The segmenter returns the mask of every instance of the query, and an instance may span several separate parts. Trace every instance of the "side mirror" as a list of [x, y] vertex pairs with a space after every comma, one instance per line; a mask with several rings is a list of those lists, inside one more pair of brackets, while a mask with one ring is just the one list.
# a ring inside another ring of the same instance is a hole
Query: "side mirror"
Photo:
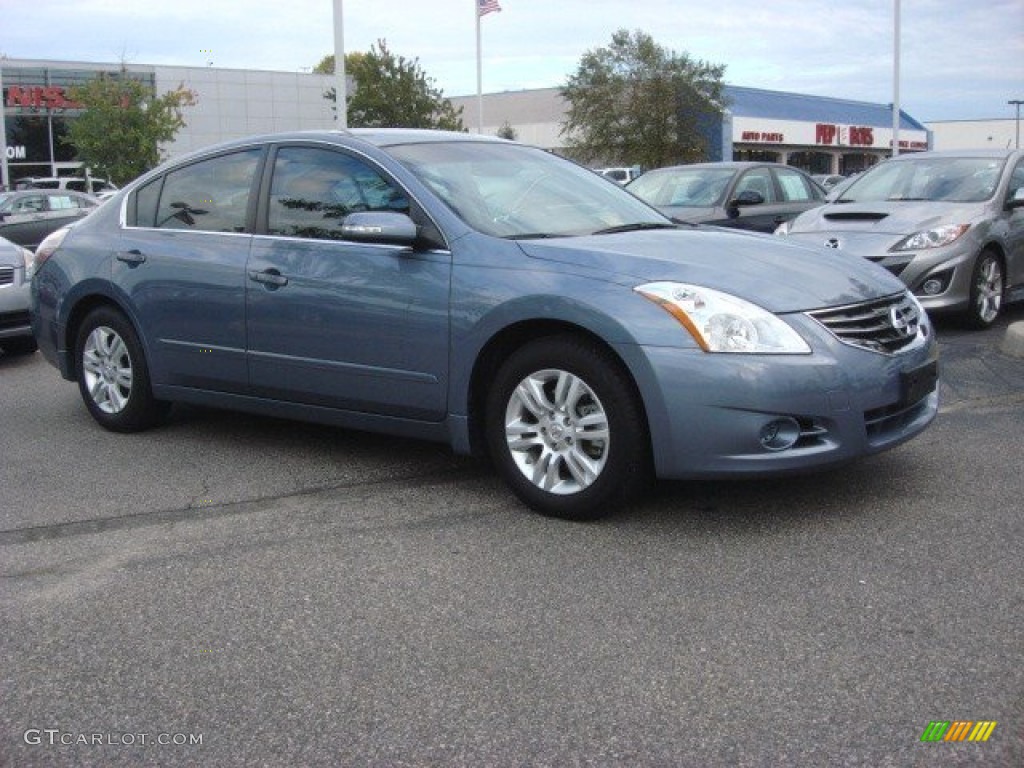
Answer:
[[762, 204], [766, 201], [763, 195], [757, 191], [748, 189], [740, 193], [737, 197], [730, 201], [729, 207], [739, 207]]
[[727, 203], [726, 211], [730, 218], [735, 218], [739, 216], [739, 208], [748, 206], [764, 204], [765, 200], [764, 196], [760, 193], [756, 191], [747, 189], [743, 191], [738, 195]]
[[1024, 185], [1016, 190], [1011, 198], [1006, 205], [1006, 209], [1011, 210], [1024, 207]]
[[370, 211], [368, 212], [357, 212], [347, 215], [342, 222], [341, 232], [344, 239], [357, 242], [398, 245], [412, 247], [418, 236], [418, 228], [409, 216], [403, 213], [384, 211]]

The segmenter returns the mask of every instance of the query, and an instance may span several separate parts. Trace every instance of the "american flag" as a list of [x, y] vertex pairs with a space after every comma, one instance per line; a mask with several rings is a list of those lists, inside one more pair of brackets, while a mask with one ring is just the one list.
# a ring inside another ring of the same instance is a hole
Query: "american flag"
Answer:
[[499, 12], [502, 10], [500, 5], [497, 0], [477, 0], [478, 8], [478, 16], [483, 16], [492, 12]]

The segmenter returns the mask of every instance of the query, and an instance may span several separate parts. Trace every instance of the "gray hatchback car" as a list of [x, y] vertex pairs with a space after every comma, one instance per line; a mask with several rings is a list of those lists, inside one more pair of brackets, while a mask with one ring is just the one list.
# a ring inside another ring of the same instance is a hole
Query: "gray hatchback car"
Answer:
[[139, 178], [82, 223], [51, 236], [39, 247], [31, 297], [33, 328], [45, 357], [78, 386], [90, 414], [107, 429], [134, 432], [157, 423], [172, 400], [238, 409], [445, 442], [458, 452], [486, 454], [521, 500], [545, 514], [576, 519], [599, 517], [631, 498], [651, 475], [668, 478], [777, 474], [830, 466], [892, 447], [925, 430], [937, 412], [937, 346], [927, 317], [901, 283], [875, 264], [761, 235], [680, 227], [615, 184], [548, 152], [504, 140], [458, 133], [364, 129], [347, 132], [291, 133], [236, 141], [183, 158]]
[[1024, 299], [1024, 187], [1024, 156], [1020, 151], [984, 150], [907, 154], [882, 162], [857, 178], [826, 206], [805, 213], [778, 229], [777, 233], [808, 244], [819, 245], [873, 260], [900, 277], [929, 312], [959, 313], [972, 327], [987, 327], [996, 319], [1004, 302]]

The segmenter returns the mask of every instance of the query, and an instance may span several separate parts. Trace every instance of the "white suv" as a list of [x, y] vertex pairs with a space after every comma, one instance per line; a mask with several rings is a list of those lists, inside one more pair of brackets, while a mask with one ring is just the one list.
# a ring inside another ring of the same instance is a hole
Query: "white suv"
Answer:
[[96, 195], [109, 192], [117, 192], [118, 186], [108, 180], [91, 177], [28, 177], [16, 180], [14, 186], [14, 190], [33, 189], [66, 189]]

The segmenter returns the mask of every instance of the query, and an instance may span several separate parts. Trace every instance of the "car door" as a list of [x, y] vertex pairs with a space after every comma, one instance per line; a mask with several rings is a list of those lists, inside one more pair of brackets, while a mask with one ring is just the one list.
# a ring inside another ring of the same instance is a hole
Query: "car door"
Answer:
[[452, 259], [447, 251], [351, 242], [341, 238], [341, 222], [349, 212], [377, 210], [408, 211], [413, 202], [376, 164], [336, 148], [311, 145], [281, 145], [271, 160], [272, 176], [266, 190], [266, 235], [256, 235], [247, 269], [247, 305], [250, 378], [254, 394], [265, 397], [369, 413], [437, 421], [445, 416], [448, 367], [448, 302]]
[[0, 222], [0, 236], [29, 249], [35, 249], [49, 231], [47, 219], [47, 202], [45, 192], [13, 196]]
[[[1003, 215], [1007, 217], [1006, 252], [1006, 286], [1015, 290], [1015, 298], [1024, 298], [1024, 207], [1016, 207], [1008, 210], [1004, 210]], [[1018, 160], [1011, 172], [1004, 205], [1009, 203], [1020, 190], [1024, 190], [1024, 158]]]
[[[780, 200], [771, 171], [767, 166], [744, 171], [739, 177], [726, 203], [726, 212], [729, 217], [722, 225], [747, 230], [771, 233], [786, 218], [786, 207]], [[755, 204], [741, 205], [730, 207], [729, 202], [740, 199], [743, 193], [755, 193], [763, 201]]]
[[151, 374], [155, 384], [237, 393], [248, 393], [248, 367], [245, 352], [245, 267], [251, 243], [249, 222], [256, 206], [254, 193], [264, 149], [250, 148], [204, 158], [164, 174], [133, 192], [127, 204], [129, 222], [112, 262], [112, 280], [128, 297], [149, 348]]

